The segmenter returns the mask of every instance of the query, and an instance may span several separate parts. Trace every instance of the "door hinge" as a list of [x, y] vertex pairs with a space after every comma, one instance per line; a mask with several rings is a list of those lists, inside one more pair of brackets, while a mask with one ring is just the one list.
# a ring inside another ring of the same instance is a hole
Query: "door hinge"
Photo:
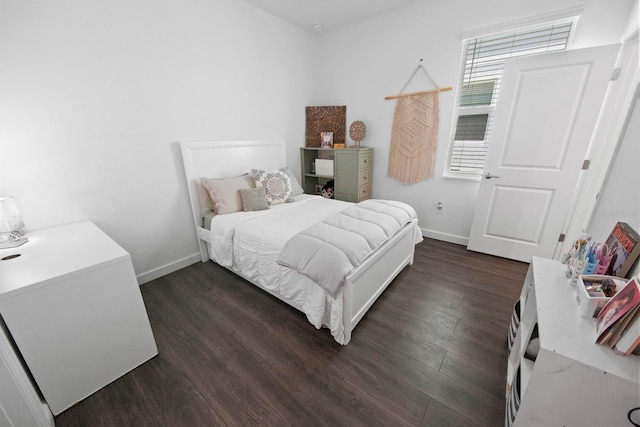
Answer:
[[614, 68], [612, 72], [612, 74], [610, 78], [610, 81], [614, 81], [618, 79], [621, 73], [621, 68]]
[[585, 159], [583, 162], [582, 166], [582, 170], [586, 170], [589, 169], [590, 165], [590, 161], [589, 159]]
[[562, 232], [559, 236], [558, 242], [564, 242], [566, 235], [563, 233]]

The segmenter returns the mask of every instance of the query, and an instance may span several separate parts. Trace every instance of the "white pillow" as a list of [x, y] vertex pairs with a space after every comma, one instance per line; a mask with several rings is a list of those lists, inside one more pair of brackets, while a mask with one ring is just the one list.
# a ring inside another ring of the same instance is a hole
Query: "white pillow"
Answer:
[[292, 196], [296, 196], [304, 193], [304, 191], [295, 176], [291, 173], [290, 172], [290, 176], [292, 191]]
[[255, 180], [256, 187], [264, 186], [269, 205], [273, 205], [292, 202], [294, 201], [292, 193], [291, 175], [287, 167], [272, 171], [267, 171], [255, 169], [251, 169], [251, 173]]
[[243, 207], [239, 189], [255, 188], [254, 178], [248, 174], [237, 177], [226, 179], [213, 179], [201, 178], [201, 181], [207, 192], [212, 209], [218, 214], [224, 214], [242, 211]]

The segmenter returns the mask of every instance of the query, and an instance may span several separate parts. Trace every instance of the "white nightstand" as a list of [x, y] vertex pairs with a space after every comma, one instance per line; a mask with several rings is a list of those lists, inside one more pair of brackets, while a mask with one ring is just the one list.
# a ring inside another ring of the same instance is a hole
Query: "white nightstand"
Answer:
[[29, 242], [17, 248], [0, 250], [0, 259], [16, 254], [21, 255], [11, 259], [0, 260], [0, 312], [16, 344], [53, 414], [58, 414], [156, 355], [157, 349], [129, 254], [90, 221], [76, 223], [28, 233]]

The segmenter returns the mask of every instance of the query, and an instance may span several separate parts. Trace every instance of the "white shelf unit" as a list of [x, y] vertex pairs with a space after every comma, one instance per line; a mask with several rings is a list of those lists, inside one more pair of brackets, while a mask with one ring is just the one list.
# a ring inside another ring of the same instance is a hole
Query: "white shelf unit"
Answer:
[[[544, 426], [559, 425], [588, 426], [630, 426], [627, 416], [630, 409], [640, 406], [640, 359], [635, 356], [618, 356], [611, 348], [595, 344], [595, 320], [581, 317], [573, 294], [573, 289], [565, 275], [565, 266], [557, 261], [533, 257], [519, 300], [514, 306], [514, 312], [508, 334], [509, 348], [506, 391], [505, 426]], [[539, 347], [536, 355], [526, 351], [537, 335]]]

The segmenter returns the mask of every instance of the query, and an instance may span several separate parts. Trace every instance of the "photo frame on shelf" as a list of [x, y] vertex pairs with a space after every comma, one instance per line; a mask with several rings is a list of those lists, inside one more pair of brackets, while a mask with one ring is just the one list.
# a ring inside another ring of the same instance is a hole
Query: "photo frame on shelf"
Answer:
[[333, 132], [321, 132], [321, 148], [332, 148], [333, 146]]

